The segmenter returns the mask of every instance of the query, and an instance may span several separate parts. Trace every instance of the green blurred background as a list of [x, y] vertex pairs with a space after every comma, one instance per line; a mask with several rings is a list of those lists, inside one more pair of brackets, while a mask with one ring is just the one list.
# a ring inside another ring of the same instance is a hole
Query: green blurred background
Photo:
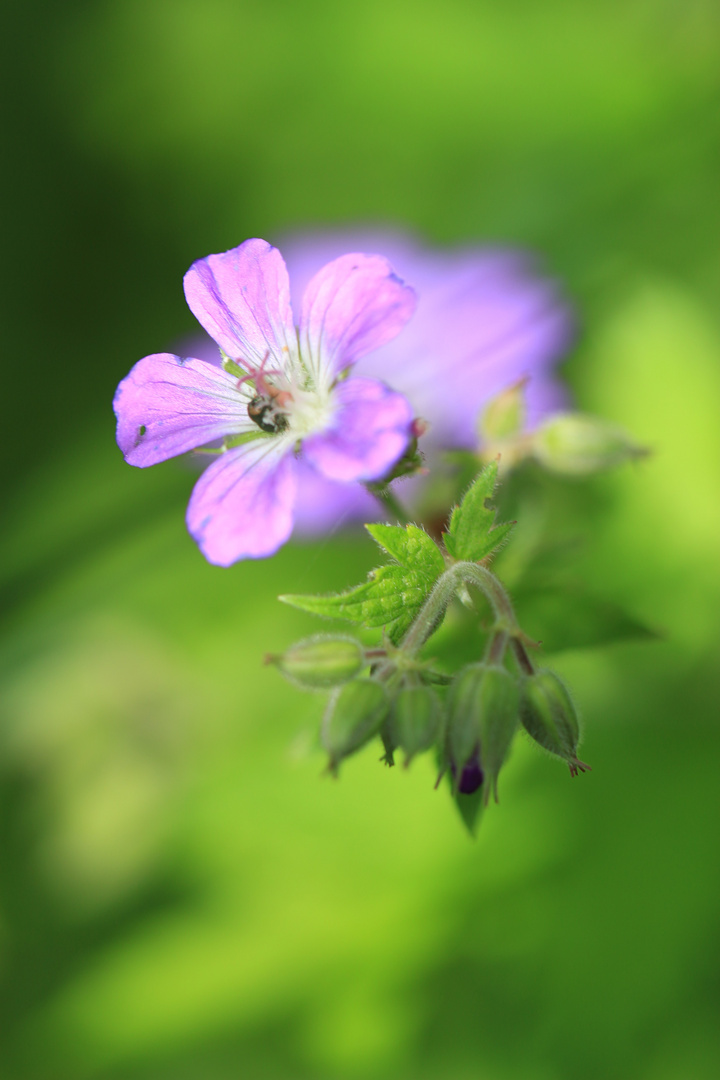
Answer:
[[[720, 14], [715, 0], [378, 0], [342, 5], [325, 0], [16, 0], [6, 5], [0, 75], [5, 82], [4, 269], [3, 483], [0, 780], [0, 1074], [11, 1079], [446, 1078], [453, 1080], [706, 1080], [720, 1072], [718, 610], [720, 595], [720, 199]], [[339, 784], [317, 779], [323, 762], [313, 743], [320, 703], [291, 689], [261, 664], [262, 654], [316, 628], [311, 618], [278, 605], [277, 593], [333, 589], [360, 579], [374, 562], [370, 543], [356, 535], [287, 548], [274, 560], [221, 570], [205, 564], [183, 527], [192, 472], [175, 462], [144, 472], [125, 466], [114, 444], [111, 394], [133, 362], [194, 330], [180, 285], [190, 261], [255, 235], [278, 241], [288, 229], [370, 222], [412, 228], [429, 242], [507, 241], [536, 249], [578, 302], [584, 333], [565, 371], [580, 406], [621, 422], [655, 451], [651, 460], [563, 492], [583, 535], [575, 569], [597, 594], [659, 630], [661, 637], [558, 652], [553, 658], [583, 703], [590, 774], [571, 783], [561, 767], [521, 744], [503, 776], [501, 805], [488, 813], [476, 843], [463, 832], [446, 792], [433, 793], [430, 766], [382, 771], [373, 748], [349, 763]]]

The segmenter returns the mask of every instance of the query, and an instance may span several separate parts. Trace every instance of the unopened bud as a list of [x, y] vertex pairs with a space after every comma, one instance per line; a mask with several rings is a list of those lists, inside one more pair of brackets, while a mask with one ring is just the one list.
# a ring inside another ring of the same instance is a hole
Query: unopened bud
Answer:
[[327, 706], [321, 728], [321, 742], [330, 755], [330, 769], [335, 772], [340, 761], [361, 747], [380, 730], [389, 708], [389, 700], [385, 686], [369, 678], [359, 678], [333, 691]]
[[390, 723], [395, 743], [405, 751], [407, 765], [415, 755], [431, 748], [439, 737], [442, 721], [442, 707], [438, 695], [430, 686], [403, 687], [398, 693], [393, 703]]
[[517, 681], [505, 668], [498, 666], [488, 667], [486, 678], [485, 705], [480, 716], [480, 742], [482, 763], [488, 782], [484, 794], [485, 804], [489, 801], [491, 787], [496, 803], [498, 799], [497, 785], [499, 773], [508, 755], [514, 737], [519, 725], [520, 692]]
[[518, 721], [519, 692], [515, 681], [506, 669], [499, 666], [480, 663], [469, 666], [459, 673], [451, 687], [448, 702], [448, 749], [453, 770], [464, 779], [466, 767], [475, 763], [477, 772], [481, 769], [487, 774], [495, 791], [497, 787], [497, 777], [509, 749]]
[[305, 689], [325, 689], [340, 685], [354, 678], [367, 665], [361, 644], [352, 637], [341, 635], [316, 635], [292, 645], [281, 656], [267, 656], [267, 662], [274, 663], [288, 680]]
[[482, 412], [479, 424], [479, 433], [482, 441], [494, 443], [501, 440], [512, 438], [522, 432], [526, 419], [525, 392], [528, 378], [523, 378], [493, 397]]
[[576, 413], [561, 413], [547, 419], [531, 436], [532, 453], [543, 466], [558, 473], [581, 476], [611, 468], [633, 458], [644, 456], [648, 451], [634, 443], [626, 431], [619, 426], [597, 417]]
[[522, 724], [533, 739], [550, 752], [566, 761], [573, 776], [579, 771], [587, 771], [590, 767], [577, 759], [577, 751], [580, 735], [580, 730], [577, 712], [567, 689], [554, 671], [545, 670], [536, 673], [525, 680], [520, 712]]
[[[457, 792], [461, 795], [471, 795], [478, 791], [485, 779], [484, 773], [480, 763], [479, 752], [476, 750], [473, 756], [464, 766], [457, 780]], [[453, 768], [453, 775], [456, 775], [457, 770]]]
[[483, 678], [487, 669], [484, 664], [473, 664], [460, 671], [451, 685], [448, 697], [447, 747], [454, 770], [461, 770], [464, 766], [478, 750], [480, 735], [478, 702], [480, 698]]

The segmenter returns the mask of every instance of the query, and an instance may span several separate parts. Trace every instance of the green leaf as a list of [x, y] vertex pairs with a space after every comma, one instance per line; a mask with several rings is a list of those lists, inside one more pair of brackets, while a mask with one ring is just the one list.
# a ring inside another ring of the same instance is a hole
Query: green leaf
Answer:
[[326, 618], [340, 618], [368, 628], [385, 626], [392, 641], [398, 642], [421, 607], [432, 586], [432, 582], [425, 576], [396, 565], [381, 567], [371, 572], [367, 581], [343, 593], [327, 595], [286, 595], [278, 597], [281, 601], [295, 607]]
[[455, 559], [476, 562], [486, 557], [505, 541], [515, 523], [511, 522], [495, 526], [496, 509], [487, 505], [495, 489], [497, 477], [497, 462], [492, 462], [483, 469], [464, 496], [460, 505], [455, 507], [452, 513], [448, 532], [443, 537], [449, 554]]
[[367, 628], [384, 627], [391, 641], [397, 644], [409, 628], [436, 581], [445, 568], [443, 556], [434, 541], [416, 525], [398, 526], [376, 524], [365, 526], [376, 541], [398, 563], [374, 569], [369, 575], [367, 581], [342, 593], [326, 595], [286, 595], [278, 597], [282, 602], [322, 617], [343, 619]]
[[444, 559], [437, 545], [427, 533], [416, 525], [410, 524], [404, 527], [400, 526], [380, 524], [370, 524], [365, 526], [368, 532], [384, 550], [400, 564], [434, 581], [445, 569]]

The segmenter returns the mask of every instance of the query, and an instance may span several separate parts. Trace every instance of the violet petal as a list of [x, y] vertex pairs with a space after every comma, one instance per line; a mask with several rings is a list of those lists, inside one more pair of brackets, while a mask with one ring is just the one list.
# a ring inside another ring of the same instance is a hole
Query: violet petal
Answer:
[[271, 555], [287, 540], [292, 530], [292, 514], [296, 490], [296, 464], [292, 451], [292, 443], [283, 438], [259, 438], [227, 451], [210, 465], [197, 482], [189, 503], [186, 518], [188, 529], [209, 562], [226, 567], [243, 558], [259, 558]]
[[468, 795], [473, 794], [479, 789], [484, 780], [484, 774], [477, 757], [475, 757], [468, 762], [464, 767], [462, 771], [458, 782], [457, 789], [460, 794]]
[[248, 392], [239, 391], [236, 378], [219, 368], [200, 360], [163, 353], [148, 356], [139, 361], [118, 386], [113, 403], [117, 419], [117, 442], [129, 464], [141, 467], [149, 466], [194, 449], [222, 437], [255, 429], [247, 413]]
[[535, 426], [544, 416], [567, 403], [567, 394], [552, 370], [573, 342], [575, 331], [573, 312], [554, 280], [541, 272], [532, 257], [523, 251], [483, 247], [436, 249], [422, 247], [411, 237], [389, 231], [354, 231], [289, 237], [283, 246], [294, 282], [301, 287], [324, 261], [352, 247], [384, 251], [399, 274], [411, 282], [418, 295], [417, 311], [402, 334], [362, 359], [357, 369], [359, 375], [383, 379], [408, 397], [416, 413], [430, 421], [430, 430], [421, 443], [424, 448], [477, 445], [476, 424], [479, 412], [490, 398], [524, 375], [531, 376], [527, 388], [528, 428]]
[[299, 325], [301, 350], [319, 385], [328, 385], [334, 376], [362, 356], [388, 342], [396, 336], [413, 314], [415, 307], [415, 293], [398, 278], [387, 260], [381, 256], [352, 253], [339, 257], [322, 268], [310, 281], [304, 294]]
[[296, 351], [296, 339], [290, 302], [289, 281], [286, 267], [280, 252], [266, 241], [254, 238], [222, 254], [214, 254], [194, 262], [184, 277], [185, 296], [190, 309], [206, 331], [230, 357], [259, 366], [268, 357], [267, 369], [283, 369], [290, 353]]
[[331, 427], [304, 440], [303, 451], [306, 458], [321, 474], [332, 480], [345, 481], [378, 479], [385, 475], [405, 450], [409, 440], [412, 411], [406, 399], [379, 381], [368, 379], [351, 378], [337, 385], [334, 393], [337, 406]]

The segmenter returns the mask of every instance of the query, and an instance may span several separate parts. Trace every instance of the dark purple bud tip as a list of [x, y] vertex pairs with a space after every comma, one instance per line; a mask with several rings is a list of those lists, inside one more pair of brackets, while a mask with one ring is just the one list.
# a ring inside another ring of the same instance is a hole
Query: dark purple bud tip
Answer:
[[475, 793], [483, 783], [484, 775], [477, 757], [466, 764], [460, 776], [457, 789], [458, 793], [468, 795]]

